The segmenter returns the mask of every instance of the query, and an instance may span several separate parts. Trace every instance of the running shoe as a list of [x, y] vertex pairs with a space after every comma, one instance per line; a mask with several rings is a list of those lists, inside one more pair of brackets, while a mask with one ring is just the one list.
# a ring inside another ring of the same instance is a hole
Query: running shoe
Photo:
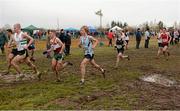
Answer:
[[127, 58], [129, 61], [130, 59], [129, 54]]
[[54, 82], [58, 82], [57, 83], [62, 81], [59, 79], [58, 79]]
[[80, 85], [84, 85], [86, 83], [81, 80], [80, 83]]
[[24, 74], [20, 74], [16, 76], [16, 80], [18, 81], [23, 79], [25, 76]]
[[38, 81], [39, 80], [41, 80], [41, 75], [43, 74], [38, 71], [36, 74], [37, 74]]

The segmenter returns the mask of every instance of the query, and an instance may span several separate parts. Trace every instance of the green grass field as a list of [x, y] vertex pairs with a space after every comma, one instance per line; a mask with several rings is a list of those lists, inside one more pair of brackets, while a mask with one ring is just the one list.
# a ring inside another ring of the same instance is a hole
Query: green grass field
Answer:
[[[0, 110], [5, 109], [17, 109], [22, 110], [45, 109], [53, 110], [54, 109], [92, 109], [96, 110], [105, 109], [107, 110], [112, 109], [124, 109], [128, 110], [133, 109], [143, 109], [141, 110], [150, 109], [180, 109], [180, 88], [174, 87], [167, 87], [156, 84], [144, 82], [139, 79], [141, 76], [156, 73], [161, 74], [169, 78], [171, 78], [179, 82], [180, 78], [180, 47], [175, 46], [171, 46], [170, 49], [171, 54], [169, 60], [170, 61], [166, 61], [162, 54], [160, 59], [155, 59], [158, 50], [157, 45], [157, 41], [151, 38], [149, 50], [144, 48], [144, 41], [141, 42], [141, 47], [139, 50], [135, 49], [135, 43], [133, 38], [130, 43], [129, 49], [125, 51], [125, 54], [130, 55], [131, 61], [125, 60], [120, 61], [118, 70], [114, 68], [116, 59], [116, 51], [111, 47], [107, 47], [106, 45], [102, 47], [97, 47], [95, 50], [95, 59], [98, 64], [103, 66], [107, 71], [106, 75], [106, 79], [104, 79], [99, 71], [89, 65], [87, 66], [86, 77], [86, 82], [84, 86], [79, 85], [80, 78], [80, 74], [79, 65], [83, 58], [83, 54], [82, 49], [77, 48], [76, 44], [77, 40], [74, 40], [72, 49], [71, 50], [71, 55], [65, 58], [65, 61], [70, 61], [75, 65], [66, 67], [63, 71], [60, 72], [60, 76], [62, 80], [59, 84], [55, 82], [55, 76], [52, 72], [51, 67], [51, 60], [44, 57], [42, 54], [44, 47], [45, 47], [44, 42], [37, 42], [38, 48], [35, 53], [36, 62], [35, 63], [39, 70], [43, 73], [41, 82], [36, 80], [14, 83], [6, 83], [2, 81], [0, 83]], [[0, 71], [6, 70], [7, 66], [4, 55], [0, 55]], [[24, 72], [29, 71], [29, 68], [25, 65], [20, 65]], [[11, 73], [16, 73], [12, 68]]]

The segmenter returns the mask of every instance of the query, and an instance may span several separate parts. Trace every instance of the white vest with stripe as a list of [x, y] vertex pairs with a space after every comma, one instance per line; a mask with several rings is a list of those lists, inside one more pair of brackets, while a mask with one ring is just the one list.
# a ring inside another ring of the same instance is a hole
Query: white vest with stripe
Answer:
[[17, 50], [20, 51], [24, 50], [24, 46], [28, 45], [27, 44], [27, 40], [26, 39], [22, 37], [23, 32], [18, 33], [20, 34], [15, 33], [14, 36], [14, 40], [16, 41], [17, 45]]

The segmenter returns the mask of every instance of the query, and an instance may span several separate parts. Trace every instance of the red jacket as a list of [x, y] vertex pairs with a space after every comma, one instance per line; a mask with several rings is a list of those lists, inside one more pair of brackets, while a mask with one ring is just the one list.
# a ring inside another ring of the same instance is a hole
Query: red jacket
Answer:
[[108, 34], [108, 38], [111, 39], [113, 39], [114, 35], [114, 33], [113, 32], [109, 32]]

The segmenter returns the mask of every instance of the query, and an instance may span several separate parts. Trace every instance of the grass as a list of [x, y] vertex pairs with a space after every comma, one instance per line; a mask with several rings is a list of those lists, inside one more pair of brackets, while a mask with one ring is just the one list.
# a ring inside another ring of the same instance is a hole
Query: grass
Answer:
[[[116, 51], [111, 47], [104, 46], [102, 47], [97, 47], [95, 50], [95, 58], [96, 62], [104, 67], [107, 71], [107, 78], [103, 80], [103, 78], [99, 71], [88, 65], [86, 73], [86, 83], [83, 87], [79, 85], [80, 75], [79, 67], [80, 63], [83, 58], [83, 54], [81, 49], [77, 48], [76, 44], [78, 40], [73, 40], [72, 48], [72, 52], [70, 56], [66, 57], [65, 60], [73, 62], [75, 64], [71, 67], [69, 66], [59, 73], [62, 80], [62, 82], [58, 83], [54, 82], [55, 78], [51, 70], [51, 60], [43, 57], [42, 53], [45, 48], [44, 41], [40, 41], [36, 42], [37, 48], [35, 55], [37, 61], [35, 63], [38, 68], [41, 72], [48, 72], [43, 74], [41, 81], [28, 81], [21, 83], [8, 84], [0, 81], [0, 110], [5, 109], [23, 110], [44, 109], [96, 109], [94, 110], [103, 109], [143, 109], [180, 109], [180, 91], [175, 88], [169, 88], [148, 83], [143, 82], [138, 79], [143, 75], [154, 73], [160, 73], [164, 75], [174, 79], [178, 81], [180, 80], [180, 68], [179, 70], [180, 62], [180, 52], [179, 47], [175, 46], [170, 47], [171, 56], [169, 61], [166, 61], [162, 55], [160, 60], [155, 59], [157, 51], [157, 44], [155, 39], [151, 39], [150, 44], [150, 49], [143, 49], [144, 41], [141, 42], [141, 47], [138, 51], [134, 48], [135, 44], [135, 40], [133, 38], [130, 42], [129, 50], [124, 53], [130, 55], [131, 61], [125, 60], [120, 61], [119, 68], [117, 69], [114, 68], [116, 59]], [[0, 55], [0, 71], [6, 70], [6, 64], [4, 55]], [[30, 69], [25, 65], [21, 65], [21, 67], [25, 72]], [[15, 72], [12, 68], [10, 72], [15, 73]], [[104, 40], [105, 44], [107, 44], [107, 40]]]

